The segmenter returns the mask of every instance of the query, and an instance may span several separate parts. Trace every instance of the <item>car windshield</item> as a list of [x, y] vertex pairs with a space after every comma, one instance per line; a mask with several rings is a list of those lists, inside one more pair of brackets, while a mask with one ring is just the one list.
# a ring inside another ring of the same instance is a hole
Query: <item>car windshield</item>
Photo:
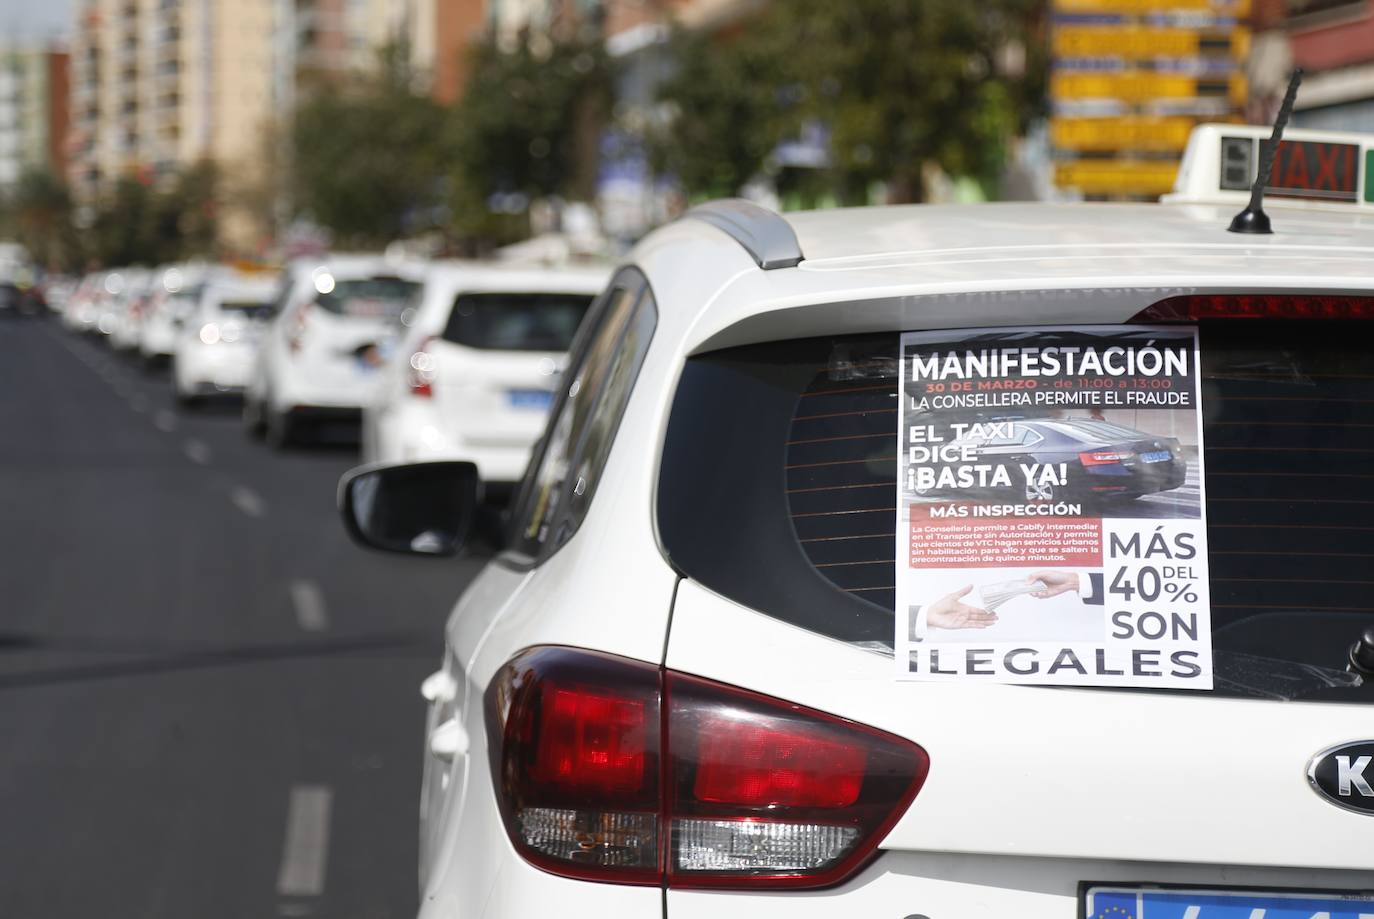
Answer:
[[443, 337], [447, 341], [477, 349], [519, 351], [566, 351], [593, 298], [588, 294], [544, 293], [464, 293], [456, 297]]
[[1104, 421], [1089, 419], [1071, 418], [1052, 423], [1054, 427], [1067, 432], [1081, 440], [1098, 440], [1105, 441], [1134, 440], [1148, 435], [1143, 432]]
[[419, 286], [414, 282], [391, 276], [376, 276], [371, 278], [348, 279], [334, 279], [332, 288], [327, 292], [318, 294], [316, 304], [327, 312], [348, 318], [371, 319], [382, 319], [388, 321], [397, 321]]
[[[737, 602], [815, 632], [870, 648], [892, 647], [894, 631], [898, 334], [774, 341], [689, 358], [676, 395], [664, 449], [658, 504], [662, 541], [679, 571]], [[1374, 442], [1374, 358], [1366, 346], [1367, 330], [1336, 322], [1288, 323], [1257, 321], [1204, 323], [1200, 330], [1212, 623], [1218, 694], [1370, 702], [1374, 686], [1351, 692], [1344, 654], [1374, 618], [1365, 566], [1374, 553], [1374, 530], [1363, 515], [1374, 500], [1374, 478], [1366, 464]], [[1063, 428], [1074, 438], [1051, 435], [1022, 449], [1045, 460], [1099, 464], [1185, 464], [1188, 471], [1153, 492], [1126, 499], [1112, 513], [1167, 518], [1200, 499], [1197, 447], [1173, 437], [1163, 410], [1110, 408], [1104, 421], [1050, 418], [1014, 429]], [[1160, 446], [1147, 457], [1133, 453], [1079, 453], [1082, 436], [1113, 442], [1151, 437]]]
[[218, 303], [217, 308], [220, 313], [232, 316], [254, 319], [263, 319], [268, 317], [272, 314], [273, 306], [270, 299], [237, 299], [223, 300]]

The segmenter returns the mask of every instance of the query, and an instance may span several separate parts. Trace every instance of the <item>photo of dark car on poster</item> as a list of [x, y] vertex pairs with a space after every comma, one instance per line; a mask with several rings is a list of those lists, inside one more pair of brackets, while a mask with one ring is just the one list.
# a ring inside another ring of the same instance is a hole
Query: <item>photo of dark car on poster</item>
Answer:
[[[1198, 517], [1200, 507], [1195, 446], [1185, 445], [1176, 437], [1138, 429], [1100, 417], [1074, 415], [991, 419], [953, 443], [956, 448], [972, 450], [984, 465], [1003, 468], [1005, 475], [987, 474], [969, 487], [942, 485], [938, 467], [934, 468], [930, 488], [914, 481], [908, 495], [913, 501], [994, 500], [1037, 502], [1061, 501], [1083, 504], [1085, 514], [1107, 509], [1112, 516], [1141, 517]], [[1034, 467], [1062, 469], [1062, 474], [1029, 481], [1021, 470]], [[1161, 415], [1151, 427], [1167, 429], [1171, 416], [1166, 412], [1119, 412], [1128, 416]]]

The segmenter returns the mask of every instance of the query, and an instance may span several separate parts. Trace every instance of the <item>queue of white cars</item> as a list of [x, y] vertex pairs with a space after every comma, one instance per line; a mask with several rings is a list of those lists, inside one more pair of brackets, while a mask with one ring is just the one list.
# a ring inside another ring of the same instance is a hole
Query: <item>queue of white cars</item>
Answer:
[[279, 447], [308, 442], [325, 427], [341, 423], [359, 429], [364, 459], [458, 459], [476, 462], [488, 482], [512, 484], [521, 476], [544, 422], [567, 350], [587, 308], [608, 277], [607, 268], [394, 259], [380, 255], [334, 254], [296, 258], [279, 271], [197, 263], [96, 272], [82, 279], [60, 303], [62, 322], [71, 330], [105, 335], [113, 349], [135, 355], [151, 368], [166, 362], [177, 405], [190, 410], [210, 398], [241, 397], [245, 430]]

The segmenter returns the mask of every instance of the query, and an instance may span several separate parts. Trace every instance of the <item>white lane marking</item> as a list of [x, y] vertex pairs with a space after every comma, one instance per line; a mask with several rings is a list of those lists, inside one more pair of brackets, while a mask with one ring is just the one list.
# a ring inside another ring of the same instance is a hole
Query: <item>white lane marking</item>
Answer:
[[149, 407], [149, 401], [146, 396], [136, 393], [129, 397], [130, 407], [136, 412], [142, 413], [147, 411]]
[[169, 433], [175, 430], [176, 426], [176, 418], [173, 412], [166, 409], [161, 409], [155, 415], [153, 421], [154, 426], [161, 431]]
[[305, 631], [322, 631], [328, 628], [328, 617], [322, 590], [317, 582], [307, 579], [295, 579], [290, 582], [289, 589], [296, 615], [298, 626]]
[[292, 787], [289, 800], [285, 838], [276, 891], [282, 895], [305, 896], [318, 896], [324, 891], [327, 864], [332, 791], [329, 787], [320, 785], [297, 785]]
[[207, 465], [211, 460], [212, 452], [208, 444], [198, 439], [193, 438], [186, 441], [183, 446], [184, 454], [192, 461], [201, 465]]
[[1193, 905], [1188, 907], [1184, 915], [1183, 919], [1198, 919], [1200, 912], [1200, 906]]
[[243, 513], [251, 517], [260, 517], [264, 515], [266, 508], [264, 500], [255, 492], [245, 486], [235, 486], [230, 493], [230, 499]]

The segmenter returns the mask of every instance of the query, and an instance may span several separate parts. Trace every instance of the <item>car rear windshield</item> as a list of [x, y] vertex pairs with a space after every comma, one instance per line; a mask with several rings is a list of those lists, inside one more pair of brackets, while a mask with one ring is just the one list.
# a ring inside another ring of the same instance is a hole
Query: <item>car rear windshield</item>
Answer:
[[336, 279], [333, 288], [327, 293], [320, 294], [316, 302], [322, 309], [334, 314], [352, 318], [384, 319], [390, 321], [398, 320], [418, 288], [418, 283], [391, 276], [378, 276], [364, 279]]
[[593, 299], [592, 295], [553, 293], [466, 293], [456, 298], [442, 337], [447, 341], [477, 349], [520, 351], [566, 351]]
[[[664, 448], [658, 497], [660, 535], [673, 564], [687, 576], [741, 604], [817, 633], [874, 649], [891, 648], [894, 637], [898, 334], [799, 339], [734, 348], [689, 358], [677, 390]], [[1374, 360], [1369, 323], [1251, 320], [1201, 323], [1203, 431], [1216, 695], [1354, 702], [1374, 702], [1374, 683], [1342, 678], [1349, 648], [1374, 620]], [[1140, 435], [1131, 426], [1086, 419], [1052, 421], [1105, 441]], [[1146, 495], [1137, 502], [1198, 500], [1198, 482], [1191, 476], [1172, 496]]]
[[248, 300], [236, 299], [218, 302], [218, 310], [222, 313], [237, 316], [242, 316], [253, 319], [269, 318], [273, 311], [273, 305], [271, 301]]

